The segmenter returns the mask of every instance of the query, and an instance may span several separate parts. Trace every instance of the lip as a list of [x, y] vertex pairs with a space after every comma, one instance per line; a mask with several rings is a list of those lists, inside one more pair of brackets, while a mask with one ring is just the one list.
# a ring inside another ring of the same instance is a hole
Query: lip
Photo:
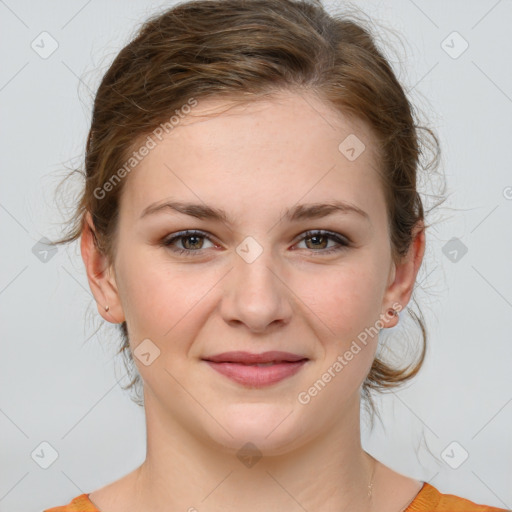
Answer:
[[[221, 374], [242, 385], [253, 387], [262, 387], [271, 385], [290, 377], [298, 372], [309, 359], [301, 355], [279, 351], [270, 351], [258, 354], [240, 351], [234, 351], [232, 352], [226, 352], [202, 359], [212, 368]], [[266, 363], [274, 363], [268, 366], [255, 366], [258, 364], [264, 364]]]

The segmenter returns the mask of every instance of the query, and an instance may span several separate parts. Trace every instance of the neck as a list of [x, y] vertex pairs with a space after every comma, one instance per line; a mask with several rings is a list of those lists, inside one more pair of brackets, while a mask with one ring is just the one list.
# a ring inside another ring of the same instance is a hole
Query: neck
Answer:
[[310, 441], [282, 454], [249, 459], [244, 463], [233, 453], [207, 439], [201, 439], [162, 415], [150, 397], [146, 403], [147, 433], [147, 449], [146, 460], [135, 472], [130, 487], [132, 508], [141, 511], [185, 510], [191, 512], [205, 510], [231, 512], [242, 510], [246, 512], [282, 510], [299, 507], [311, 511], [371, 511], [371, 504], [368, 489], [376, 461], [362, 449], [360, 440], [359, 401], [354, 400], [350, 410], [343, 410], [343, 418], [333, 428], [327, 428]]

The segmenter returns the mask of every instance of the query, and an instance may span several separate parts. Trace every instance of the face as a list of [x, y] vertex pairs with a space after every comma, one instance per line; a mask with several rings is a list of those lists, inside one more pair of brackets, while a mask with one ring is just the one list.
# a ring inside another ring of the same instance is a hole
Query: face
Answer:
[[[358, 421], [360, 388], [372, 364], [378, 341], [377, 328], [397, 323], [384, 314], [393, 305], [403, 308], [408, 300], [419, 263], [398, 268], [392, 260], [385, 201], [376, 166], [378, 161], [371, 133], [362, 122], [350, 121], [313, 96], [284, 93], [219, 113], [228, 103], [214, 99], [202, 102], [142, 160], [126, 179], [122, 196], [116, 254], [110, 288], [104, 281], [95, 289], [98, 303], [110, 305], [109, 321], [127, 321], [134, 359], [144, 382], [147, 419], [235, 450], [250, 440], [264, 453], [283, 453], [314, 438]], [[255, 366], [248, 355], [273, 351], [288, 353], [263, 355], [259, 362], [270, 360], [270, 367]], [[361, 140], [353, 152], [342, 142]], [[219, 219], [211, 212], [223, 212], [225, 218]], [[176, 209], [162, 204], [180, 202]]]

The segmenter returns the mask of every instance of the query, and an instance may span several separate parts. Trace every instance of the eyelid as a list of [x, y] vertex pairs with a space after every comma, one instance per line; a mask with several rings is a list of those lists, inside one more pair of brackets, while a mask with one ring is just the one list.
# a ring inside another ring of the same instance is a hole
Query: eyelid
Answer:
[[[313, 249], [305, 249], [312, 253], [318, 253], [318, 255], [326, 255], [341, 251], [353, 246], [352, 241], [346, 236], [340, 233], [323, 229], [311, 229], [302, 232], [294, 241], [293, 245], [313, 236], [323, 236], [328, 239], [336, 242], [337, 246], [326, 249], [315, 250]], [[177, 232], [163, 238], [160, 244], [175, 253], [190, 256], [200, 255], [205, 249], [192, 250], [172, 248], [172, 244], [177, 240], [195, 235], [208, 240], [215, 244], [220, 245], [216, 240], [216, 237], [205, 231], [197, 229], [189, 229]]]
[[[163, 238], [161, 242], [162, 245], [169, 247], [174, 241], [191, 236], [197, 235], [198, 236], [209, 240], [213, 243], [220, 245], [214, 236], [207, 232], [202, 230], [194, 229], [186, 229], [172, 234]], [[194, 251], [186, 251], [189, 252], [198, 252], [202, 249]]]
[[307, 237], [316, 236], [325, 236], [336, 239], [340, 239], [342, 241], [347, 245], [351, 245], [352, 241], [347, 236], [337, 232], [323, 229], [312, 229], [302, 232], [297, 240], [297, 241], [301, 241]]

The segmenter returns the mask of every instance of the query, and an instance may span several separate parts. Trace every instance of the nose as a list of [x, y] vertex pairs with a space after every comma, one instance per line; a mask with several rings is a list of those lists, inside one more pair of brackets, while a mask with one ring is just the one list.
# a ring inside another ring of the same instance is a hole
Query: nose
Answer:
[[226, 322], [232, 325], [244, 326], [253, 333], [266, 333], [271, 329], [288, 324], [291, 318], [293, 294], [286, 282], [286, 277], [283, 277], [282, 266], [272, 259], [271, 250], [264, 250], [252, 262], [250, 258], [245, 259], [237, 254], [234, 260], [234, 267], [225, 279], [221, 308], [221, 315]]

